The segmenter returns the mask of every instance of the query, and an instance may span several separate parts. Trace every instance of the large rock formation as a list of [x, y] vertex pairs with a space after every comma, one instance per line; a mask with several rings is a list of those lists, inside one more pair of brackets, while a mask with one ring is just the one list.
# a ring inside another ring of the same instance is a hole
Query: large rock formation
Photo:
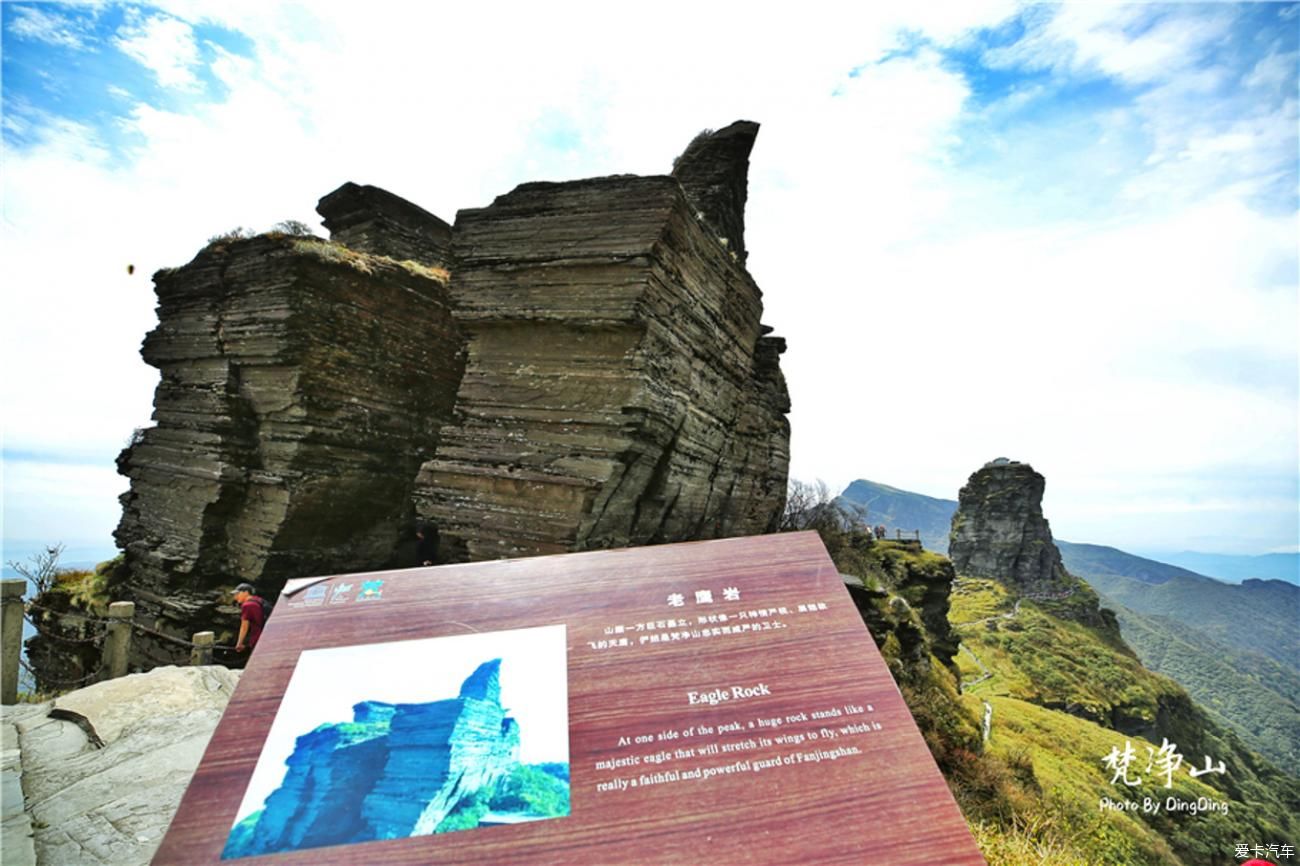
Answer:
[[[452, 296], [468, 345], [467, 369], [457, 400], [457, 422], [444, 430], [437, 456], [423, 467], [416, 489], [417, 510], [438, 522], [454, 556], [475, 559], [740, 535], [771, 530], [783, 504], [788, 460], [788, 398], [777, 360], [785, 345], [761, 324], [761, 293], [734, 250], [743, 248], [744, 169], [756, 124], [740, 124], [696, 142], [676, 166], [690, 186], [672, 177], [622, 176], [559, 184], [526, 183], [485, 209], [460, 211], [455, 228]], [[723, 243], [717, 225], [736, 235]]]
[[[449, 418], [462, 369], [460, 337], [449, 311], [444, 272], [356, 252], [315, 239], [269, 236], [211, 243], [189, 265], [155, 274], [160, 325], [145, 338], [143, 357], [162, 372], [155, 398], [155, 426], [143, 431], [118, 459], [119, 470], [132, 480], [115, 538], [125, 552], [130, 584], [117, 594], [136, 603], [137, 621], [182, 637], [212, 626], [224, 590], [248, 580], [272, 597], [289, 576], [378, 568], [392, 563], [403, 523], [409, 521], [411, 487], [419, 464], [433, 454], [440, 426]], [[138, 634], [132, 645], [137, 663], [151, 665], [182, 656], [185, 649]]]
[[[958, 575], [996, 580], [1026, 598], [1046, 605], [1054, 615], [1092, 626], [1117, 645], [1123, 645], [1114, 612], [1101, 607], [1098, 595], [1087, 583], [1073, 576], [1064, 567], [1041, 506], [1046, 479], [1029, 465], [998, 457], [973, 474], [960, 492], [958, 508], [953, 517], [948, 554]], [[1131, 656], [1132, 652], [1126, 645], [1121, 650]]]
[[393, 705], [370, 701], [356, 704], [352, 722], [323, 725], [298, 738], [282, 785], [266, 799], [264, 809], [250, 815], [233, 830], [223, 856], [232, 857], [433, 833], [455, 808], [481, 791], [490, 791], [518, 766], [519, 726], [500, 705], [499, 659], [482, 664], [464, 683], [457, 698], [426, 703]]
[[1048, 596], [1072, 591], [1075, 582], [1064, 569], [1041, 506], [1045, 483], [1044, 477], [1027, 464], [1000, 458], [986, 464], [971, 476], [959, 494], [959, 506], [953, 517], [949, 548], [949, 556], [958, 574], [996, 579], [1028, 596]]
[[[785, 343], [761, 323], [761, 293], [744, 266], [743, 217], [748, 159], [758, 124], [743, 122], [697, 138], [675, 164], [674, 175], [525, 184], [485, 208], [461, 211], [454, 227], [385, 190], [348, 183], [323, 198], [318, 207], [333, 240], [274, 235], [215, 240], [187, 265], [156, 274], [159, 326], [145, 339], [143, 358], [161, 371], [154, 419], [118, 460], [131, 483], [116, 537], [127, 558], [112, 597], [136, 601], [136, 623], [182, 640], [217, 623], [219, 644], [237, 627], [227, 590], [245, 580], [273, 598], [287, 577], [414, 565], [409, 523], [417, 515], [439, 523], [445, 558], [476, 559], [757, 533], [774, 528], [784, 502], [788, 456], [788, 397], [778, 361]], [[132, 643], [135, 665], [183, 660], [185, 646], [140, 631]]]

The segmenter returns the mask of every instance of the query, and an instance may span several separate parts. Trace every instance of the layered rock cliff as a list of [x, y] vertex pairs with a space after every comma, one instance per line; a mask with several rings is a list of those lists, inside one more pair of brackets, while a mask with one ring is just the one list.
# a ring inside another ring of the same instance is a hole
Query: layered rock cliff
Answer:
[[482, 791], [491, 791], [518, 766], [520, 735], [518, 724], [501, 708], [499, 679], [500, 659], [483, 663], [465, 681], [457, 698], [418, 704], [389, 704], [371, 701], [356, 704], [352, 722], [325, 724], [298, 738], [281, 786], [268, 796], [263, 809], [252, 814], [233, 829], [223, 857], [234, 857], [432, 833], [458, 805]]
[[949, 546], [949, 555], [957, 573], [969, 576], [995, 578], [1024, 593], [1046, 595], [1069, 591], [1073, 584], [1063, 566], [1041, 506], [1046, 479], [1027, 464], [999, 458], [972, 474], [959, 494], [959, 506], [953, 517]]
[[[244, 580], [272, 599], [288, 577], [414, 565], [410, 525], [417, 516], [439, 524], [444, 559], [478, 559], [748, 534], [774, 529], [784, 502], [788, 456], [788, 396], [778, 362], [785, 343], [761, 323], [761, 292], [744, 266], [743, 219], [748, 161], [758, 124], [742, 122], [697, 138], [675, 164], [673, 176], [623, 176], [520, 186], [485, 208], [460, 211], [454, 226], [387, 191], [348, 183], [323, 198], [318, 207], [333, 240], [276, 235], [215, 240], [187, 265], [156, 274], [159, 324], [146, 338], [142, 356], [161, 372], [152, 427], [139, 432], [117, 463], [131, 483], [115, 538], [127, 557], [112, 598], [136, 602], [136, 622], [179, 640], [216, 625], [221, 644], [237, 627], [228, 591]], [[184, 660], [185, 646], [141, 632], [132, 644], [135, 666]]]
[[[699, 201], [673, 177], [614, 177], [562, 184], [527, 183], [483, 209], [460, 212], [456, 224], [451, 290], [458, 322], [469, 340], [466, 372], [457, 400], [457, 422], [444, 429], [438, 454], [421, 469], [415, 495], [419, 512], [437, 521], [455, 556], [474, 559], [751, 534], [774, 529], [784, 497], [788, 459], [788, 397], [777, 359], [785, 344], [761, 324], [761, 293], [729, 244], [723, 244], [712, 222], [740, 231], [734, 207], [742, 206], [747, 147], [735, 153], [728, 203], [702, 181]], [[695, 154], [715, 168], [722, 157], [697, 142], [677, 164], [678, 173], [689, 173]]]
[[[241, 580], [255, 583], [272, 596], [289, 576], [378, 568], [392, 562], [403, 524], [409, 520], [411, 488], [420, 463], [435, 452], [439, 427], [449, 419], [462, 368], [460, 336], [451, 315], [444, 272], [353, 251], [317, 239], [267, 236], [211, 243], [187, 266], [155, 274], [159, 324], [146, 338], [142, 354], [162, 375], [155, 397], [155, 423], [118, 457], [119, 471], [131, 480], [115, 537], [126, 556], [127, 583], [115, 595], [136, 602], [136, 620], [181, 637], [212, 626], [225, 591]], [[136, 663], [146, 666], [180, 658], [185, 648], [140, 635], [133, 642]]]

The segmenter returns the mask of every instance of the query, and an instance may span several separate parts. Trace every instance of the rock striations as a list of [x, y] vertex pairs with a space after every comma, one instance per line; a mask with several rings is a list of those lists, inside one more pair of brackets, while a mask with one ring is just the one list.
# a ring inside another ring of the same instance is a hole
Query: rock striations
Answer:
[[[214, 240], [190, 264], [156, 274], [159, 326], [145, 339], [143, 358], [161, 371], [153, 427], [140, 431], [118, 462], [131, 483], [116, 536], [127, 562], [112, 597], [136, 602], [137, 622], [181, 639], [222, 621], [233, 632], [233, 608], [220, 607], [236, 582], [249, 581], [273, 598], [288, 577], [414, 565], [409, 540], [413, 516], [438, 523], [445, 559], [479, 559], [758, 533], [774, 528], [784, 502], [788, 457], [788, 397], [778, 361], [785, 343], [761, 323], [761, 293], [743, 264], [747, 162], [758, 124], [741, 122], [694, 140], [668, 176], [626, 176], [522, 185], [485, 208], [460, 211], [454, 226], [382, 189], [348, 183], [323, 198], [318, 207], [333, 240], [274, 235]], [[185, 647], [162, 640], [136, 639], [133, 662], [143, 667], [184, 658]]]
[[735, 253], [740, 264], [744, 265], [747, 258], [744, 236], [744, 214], [747, 196], [748, 159], [758, 132], [759, 124], [748, 121], [738, 121], [716, 132], [704, 131], [693, 140], [683, 154], [674, 162], [672, 174], [681, 184], [690, 202], [697, 210], [697, 216], [710, 225], [723, 244]]
[[949, 554], [956, 572], [963, 575], [996, 579], [1027, 595], [1047, 595], [1070, 591], [1074, 582], [1065, 571], [1041, 506], [1046, 479], [1027, 464], [999, 458], [972, 474], [959, 494], [959, 506], [952, 519]]
[[527, 183], [482, 210], [461, 211], [456, 222], [452, 296], [468, 345], [466, 373], [457, 400], [457, 422], [445, 429], [437, 456], [423, 467], [416, 490], [417, 510], [435, 520], [460, 555], [475, 559], [751, 534], [772, 529], [784, 497], [788, 456], [788, 398], [777, 360], [785, 344], [761, 324], [761, 292], [675, 178], [624, 176], [561, 184]]
[[[155, 397], [154, 426], [140, 433], [118, 459], [119, 471], [131, 480], [115, 537], [126, 556], [129, 584], [117, 595], [136, 602], [136, 620], [183, 637], [211, 626], [223, 592], [239, 581], [251, 581], [273, 594], [289, 576], [378, 568], [393, 560], [418, 465], [434, 452], [440, 427], [448, 420], [461, 375], [460, 338], [449, 308], [444, 273], [350, 250], [315, 239], [265, 236], [213, 242], [186, 266], [156, 274], [159, 324], [145, 339], [142, 355], [162, 373]], [[139, 636], [132, 642], [137, 664], [148, 665], [179, 659], [185, 648]]]
[[356, 704], [352, 722], [325, 724], [298, 738], [281, 786], [268, 796], [263, 809], [249, 815], [233, 829], [222, 857], [228, 858], [366, 841], [431, 834], [461, 804], [482, 791], [491, 791], [517, 767], [520, 741], [518, 724], [504, 712], [500, 702], [499, 658], [483, 664], [465, 681], [457, 698], [420, 704], [389, 704], [371, 701]]
[[445, 268], [449, 266], [452, 230], [444, 220], [381, 188], [348, 182], [322, 198], [318, 203], [317, 210], [331, 234], [331, 240], [356, 251]]
[[[1108, 639], [1122, 645], [1119, 627], [1113, 611], [1101, 607], [1097, 594], [1087, 583], [1070, 574], [1064, 567], [1041, 506], [1046, 479], [1029, 465], [999, 457], [972, 474], [959, 494], [959, 505], [953, 516], [948, 553], [957, 575], [995, 580], [1027, 599], [1049, 605], [1055, 615], [1095, 628]], [[1124, 646], [1122, 651], [1131, 655], [1131, 650]]]

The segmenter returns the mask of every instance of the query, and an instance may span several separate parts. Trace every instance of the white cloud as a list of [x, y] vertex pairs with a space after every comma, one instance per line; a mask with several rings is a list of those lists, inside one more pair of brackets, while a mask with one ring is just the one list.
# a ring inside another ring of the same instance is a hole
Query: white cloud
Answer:
[[1237, 13], [1231, 5], [1210, 5], [1147, 4], [1073, 3], [1038, 7], [1027, 12], [1027, 34], [1015, 43], [986, 51], [985, 58], [990, 65], [1054, 70], [1064, 73], [1100, 74], [1137, 84], [1164, 81], [1176, 73], [1195, 66], [1206, 49], [1223, 40]]
[[32, 4], [14, 5], [12, 13], [13, 17], [7, 29], [12, 36], [39, 41], [53, 46], [81, 50], [86, 49], [85, 34], [82, 27], [74, 20], [53, 12], [49, 8]]
[[193, 91], [200, 86], [194, 71], [200, 63], [199, 51], [191, 26], [186, 22], [170, 16], [155, 15], [125, 26], [113, 41], [119, 50], [151, 71], [162, 87]]
[[[941, 54], [942, 43], [962, 42], [969, 25], [1002, 21], [1009, 6], [960, 4], [961, 19], [918, 6], [872, 5], [848, 13], [815, 5], [778, 17], [690, 6], [690, 28], [671, 5], [640, 16], [615, 17], [605, 5], [558, 17], [552, 7], [520, 7], [501, 28], [498, 12], [468, 7], [400, 7], [341, 7], [326, 15], [313, 6], [184, 3], [137, 24], [138, 59], [174, 87], [192, 87], [198, 56], [191, 24], [208, 21], [245, 32], [256, 48], [251, 59], [215, 47], [211, 71], [230, 91], [222, 102], [180, 112], [137, 103], [123, 121], [139, 147], [129, 164], [113, 163], [88, 129], [64, 124], [37, 147], [5, 155], [5, 282], [4, 366], [41, 374], [0, 379], [10, 448], [114, 452], [134, 427], [146, 424], [157, 374], [138, 359], [139, 342], [154, 323], [151, 271], [187, 261], [208, 236], [239, 224], [262, 228], [287, 217], [315, 224], [314, 201], [345, 180], [382, 185], [449, 220], [524, 181], [629, 172], [662, 174], [696, 131], [746, 116], [764, 124], [752, 160], [747, 241], [770, 321], [791, 344], [783, 363], [792, 389], [794, 474], [841, 483], [863, 476], [950, 499], [969, 473], [998, 454], [1031, 461], [1046, 475], [1068, 539], [1106, 541], [1073, 531], [1072, 502], [1090, 506], [1087, 477], [1141, 478], [1152, 468], [1206, 469], [1254, 451], [1280, 472], [1296, 452], [1295, 403], [1186, 371], [1197, 350], [1252, 348], [1284, 358], [1296, 353], [1295, 213], [1260, 212], [1254, 198], [1294, 161], [1295, 104], [1261, 99], [1254, 110], [1205, 98], [1219, 82], [1214, 72], [1177, 83], [1230, 13], [1171, 14], [1142, 30], [1150, 10], [1043, 9], [1015, 61], [1141, 83], [1144, 98], [1096, 120], [1123, 147], [1142, 136], [1154, 158], [1137, 174], [1102, 148], [1066, 163], [1045, 143], [1033, 165], [1008, 159], [972, 168], [961, 161], [972, 108], [970, 83]], [[1124, 198], [1083, 214], [1045, 205], [1055, 184], [1117, 184]], [[880, 62], [902, 26], [921, 31], [938, 44]], [[560, 128], [578, 132], [576, 148], [548, 149], [537, 135]], [[1259, 62], [1249, 87], [1278, 87], [1279, 65]], [[172, 24], [146, 45], [150, 25]]]

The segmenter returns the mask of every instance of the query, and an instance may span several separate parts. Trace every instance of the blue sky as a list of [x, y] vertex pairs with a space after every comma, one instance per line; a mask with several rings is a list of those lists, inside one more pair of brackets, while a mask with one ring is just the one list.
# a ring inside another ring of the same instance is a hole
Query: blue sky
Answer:
[[20, 540], [110, 543], [123, 483], [112, 461], [135, 427], [148, 425], [157, 373], [138, 359], [139, 342], [154, 323], [151, 272], [188, 261], [209, 236], [238, 225], [262, 229], [288, 217], [317, 225], [314, 201], [345, 180], [381, 185], [445, 217], [485, 203], [522, 181], [665, 171], [694, 133], [744, 116], [764, 124], [750, 164], [749, 264], [765, 293], [766, 318], [791, 345], [783, 361], [793, 398], [792, 474], [841, 486], [859, 476], [950, 499], [972, 471], [996, 455], [1029, 461], [1048, 477], [1047, 513], [1061, 538], [1126, 547], [1254, 553], [1297, 549], [1300, 445], [1297, 438], [1297, 4], [1024, 5], [1010, 2], [806, 4], [777, 16], [685, 6], [509, 6], [509, 12], [391, 5], [219, 4], [190, 0], [162, 6], [2, 4], [4, 183], [3, 331], [4, 376], [4, 536], [9, 550]]

